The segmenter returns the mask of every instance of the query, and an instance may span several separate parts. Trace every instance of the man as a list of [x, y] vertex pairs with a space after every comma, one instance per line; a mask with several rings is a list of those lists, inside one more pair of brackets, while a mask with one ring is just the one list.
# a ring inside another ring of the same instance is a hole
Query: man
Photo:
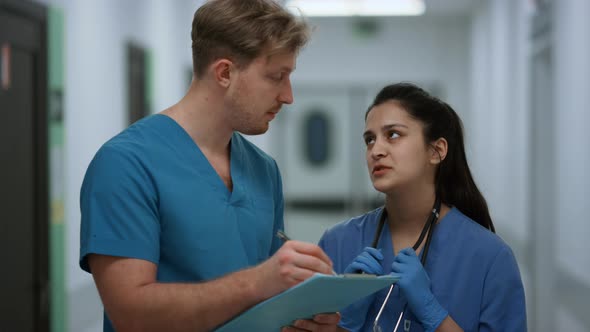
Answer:
[[[290, 78], [298, 52], [308, 39], [308, 27], [271, 0], [214, 0], [206, 3], [195, 12], [192, 29], [194, 79], [185, 97], [172, 107], [138, 122], [107, 142], [97, 153], [87, 171], [81, 191], [81, 268], [92, 273], [105, 309], [104, 331], [210, 331], [252, 306], [301, 282], [316, 272], [329, 273], [333, 270], [331, 261], [317, 245], [289, 240], [283, 246], [275, 235], [283, 226], [283, 202], [281, 178], [275, 161], [238, 134], [263, 134], [282, 106], [293, 102]], [[302, 320], [283, 330], [335, 331], [339, 318], [337, 314], [317, 315], [314, 320]]]

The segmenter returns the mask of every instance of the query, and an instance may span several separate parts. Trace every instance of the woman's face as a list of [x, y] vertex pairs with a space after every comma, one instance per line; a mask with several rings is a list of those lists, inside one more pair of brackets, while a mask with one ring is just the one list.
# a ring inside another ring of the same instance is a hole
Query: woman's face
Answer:
[[367, 116], [363, 138], [366, 145], [366, 157], [369, 175], [376, 190], [386, 193], [399, 189], [408, 188], [416, 185], [433, 183], [435, 167], [432, 163], [432, 150], [425, 142], [422, 122], [412, 118], [398, 102], [392, 100], [373, 107]]

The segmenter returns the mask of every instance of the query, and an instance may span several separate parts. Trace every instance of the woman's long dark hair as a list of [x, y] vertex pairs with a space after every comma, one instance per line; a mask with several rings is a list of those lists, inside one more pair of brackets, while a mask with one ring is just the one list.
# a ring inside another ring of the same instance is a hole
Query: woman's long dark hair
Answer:
[[445, 204], [455, 206], [466, 215], [484, 227], [495, 233], [495, 229], [485, 199], [475, 184], [467, 162], [464, 145], [462, 121], [457, 114], [448, 104], [433, 96], [414, 84], [408, 83], [399, 83], [384, 87], [377, 95], [365, 115], [365, 121], [369, 112], [376, 106], [388, 101], [397, 101], [408, 113], [412, 117], [423, 123], [425, 142], [433, 142], [440, 138], [445, 138], [448, 143], [448, 151], [446, 157], [440, 163], [435, 176], [435, 182], [436, 193]]

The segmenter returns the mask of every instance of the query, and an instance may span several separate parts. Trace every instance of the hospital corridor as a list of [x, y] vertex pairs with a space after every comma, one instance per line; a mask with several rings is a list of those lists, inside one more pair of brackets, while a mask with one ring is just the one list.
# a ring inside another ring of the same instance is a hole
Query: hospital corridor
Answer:
[[[590, 191], [590, 0], [275, 0], [296, 15], [301, 15], [313, 27], [309, 43], [300, 51], [291, 80], [294, 103], [283, 106], [265, 134], [244, 136], [274, 159], [282, 176], [285, 232], [293, 239], [317, 244], [326, 230], [334, 225], [384, 205], [384, 195], [374, 188], [367, 170], [364, 136], [366, 111], [381, 88], [392, 83], [411, 82], [451, 105], [463, 122], [467, 159], [478, 187], [486, 200], [498, 235], [513, 249], [524, 286], [528, 330], [536, 332], [590, 332], [590, 252], [588, 207]], [[169, 108], [184, 96], [194, 77], [191, 50], [191, 21], [204, 0], [0, 0], [0, 209], [0, 297], [0, 332], [103, 332], [103, 306], [92, 276], [80, 268], [80, 191], [86, 170], [97, 151], [105, 142], [139, 120]]]

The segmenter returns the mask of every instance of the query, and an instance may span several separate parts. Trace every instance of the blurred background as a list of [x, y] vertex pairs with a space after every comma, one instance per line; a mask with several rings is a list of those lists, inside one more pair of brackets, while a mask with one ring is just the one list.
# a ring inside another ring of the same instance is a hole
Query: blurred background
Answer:
[[[295, 103], [282, 111], [267, 134], [249, 138], [278, 161], [283, 177], [286, 203], [285, 226], [292, 238], [316, 242], [327, 227], [380, 205], [382, 197], [373, 190], [366, 171], [361, 137], [366, 106], [383, 85], [399, 81], [413, 81], [450, 103], [461, 116], [465, 127], [468, 156], [476, 181], [488, 201], [498, 234], [514, 249], [525, 283], [530, 331], [590, 331], [590, 313], [586, 302], [590, 297], [590, 220], [586, 211], [590, 196], [590, 132], [587, 128], [590, 118], [590, 0], [409, 0], [420, 4], [413, 11], [386, 15], [385, 7], [367, 15], [337, 16], [323, 11], [307, 18], [316, 27], [310, 44], [301, 52], [293, 79]], [[0, 143], [2, 158], [0, 177], [0, 260], [3, 264], [0, 276], [0, 331], [102, 332], [102, 307], [91, 277], [79, 268], [79, 191], [86, 168], [100, 145], [138, 119], [169, 107], [183, 96], [191, 79], [190, 29], [193, 14], [202, 0], [36, 0], [0, 0]], [[349, 1], [332, 0], [331, 8]]]

